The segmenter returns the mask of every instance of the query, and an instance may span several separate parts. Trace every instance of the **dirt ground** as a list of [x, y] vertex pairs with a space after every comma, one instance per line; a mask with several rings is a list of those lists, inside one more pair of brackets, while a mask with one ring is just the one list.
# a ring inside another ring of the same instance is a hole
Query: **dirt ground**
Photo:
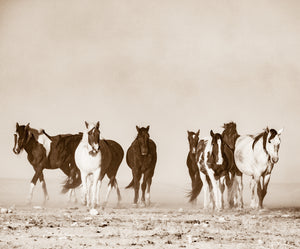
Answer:
[[134, 208], [129, 204], [122, 207], [109, 207], [104, 210], [98, 209], [101, 214], [94, 216], [90, 215], [87, 209], [79, 205], [60, 208], [54, 207], [28, 206], [11, 207], [11, 213], [4, 211], [0, 215], [0, 248], [134, 248], [260, 248], [300, 248], [300, 208], [265, 209], [260, 211], [247, 209], [243, 210], [225, 210], [221, 212], [204, 211], [198, 208], [173, 208], [154, 206], [147, 208], [142, 207]]

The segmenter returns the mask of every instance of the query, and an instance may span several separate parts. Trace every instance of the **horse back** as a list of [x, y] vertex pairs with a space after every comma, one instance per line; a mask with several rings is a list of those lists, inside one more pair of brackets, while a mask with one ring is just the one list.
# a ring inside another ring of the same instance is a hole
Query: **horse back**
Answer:
[[73, 135], [69, 134], [65, 134], [63, 135], [59, 135], [52, 137], [51, 138], [51, 149], [49, 155], [49, 167], [54, 169], [55, 168], [69, 167], [69, 164], [71, 164], [73, 168], [76, 165], [74, 155], [75, 157], [75, 151], [79, 144], [82, 138], [82, 135], [80, 134]]

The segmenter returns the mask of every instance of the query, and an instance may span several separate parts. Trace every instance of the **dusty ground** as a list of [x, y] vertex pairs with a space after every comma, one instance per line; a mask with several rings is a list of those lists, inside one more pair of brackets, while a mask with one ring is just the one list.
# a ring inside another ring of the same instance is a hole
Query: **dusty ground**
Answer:
[[103, 210], [96, 216], [91, 216], [86, 208], [81, 206], [65, 207], [61, 208], [33, 206], [29, 207], [23, 206], [12, 208], [12, 213], [6, 213], [0, 214], [0, 248], [295, 248], [300, 247], [300, 208], [270, 209], [259, 211], [247, 209], [240, 211], [236, 210], [232, 211], [226, 210], [220, 213], [206, 212], [198, 208], [170, 208], [155, 206], [148, 208], [133, 208], [129, 204], [119, 208], [110, 207]]

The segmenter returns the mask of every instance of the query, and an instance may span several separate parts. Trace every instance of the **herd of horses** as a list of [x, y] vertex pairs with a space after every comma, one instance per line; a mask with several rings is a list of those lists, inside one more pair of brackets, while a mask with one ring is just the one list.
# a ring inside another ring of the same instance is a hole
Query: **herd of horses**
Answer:
[[[273, 166], [279, 159], [278, 154], [282, 129], [278, 131], [267, 128], [257, 135], [239, 135], [234, 122], [224, 124], [222, 134], [210, 131], [210, 136], [199, 139], [200, 129], [196, 132], [188, 131], [189, 151], [187, 158], [187, 165], [191, 181], [192, 189], [189, 194], [190, 202], [195, 203], [198, 196], [203, 187], [204, 197], [204, 209], [210, 208], [220, 210], [224, 208], [224, 192], [227, 187], [227, 199], [229, 207], [243, 208], [243, 183], [242, 178], [243, 174], [251, 176], [251, 208], [262, 208]], [[121, 196], [116, 177], [120, 165], [124, 156], [124, 152], [120, 144], [115, 141], [106, 139], [100, 139], [100, 123], [85, 123], [85, 130], [77, 134], [63, 134], [51, 136], [42, 129], [38, 130], [30, 127], [30, 125], [20, 125], [16, 122], [16, 131], [14, 135], [14, 144], [13, 153], [18, 154], [24, 149], [27, 153], [27, 157], [35, 172], [31, 181], [28, 202], [32, 201], [33, 191], [38, 179], [41, 183], [44, 195], [44, 201], [48, 200], [48, 193], [43, 173], [43, 169], [61, 169], [67, 177], [62, 189], [62, 193], [69, 193], [69, 199], [75, 193], [74, 189], [82, 185], [82, 202], [93, 210], [100, 205], [100, 189], [105, 175], [110, 179], [103, 207], [107, 202], [112, 188], [116, 189], [119, 203]], [[142, 191], [141, 204], [150, 206], [150, 189], [157, 159], [156, 145], [149, 135], [149, 127], [136, 127], [138, 134], [126, 152], [126, 162], [132, 172], [132, 180], [126, 188], [134, 188], [134, 196], [133, 205], [137, 205], [139, 198], [139, 192], [140, 186]], [[143, 176], [142, 185], [140, 182]]]

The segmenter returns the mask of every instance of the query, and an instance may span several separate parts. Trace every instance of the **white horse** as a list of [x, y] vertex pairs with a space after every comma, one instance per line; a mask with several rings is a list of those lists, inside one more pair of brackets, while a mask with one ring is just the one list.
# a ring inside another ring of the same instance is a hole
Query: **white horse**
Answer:
[[[97, 183], [99, 178], [100, 172], [101, 163], [100, 140], [99, 121], [96, 125], [85, 122], [86, 129], [83, 133], [82, 139], [76, 149], [75, 154], [75, 160], [76, 164], [79, 169], [81, 174], [82, 184], [82, 191], [83, 203], [90, 207], [94, 209], [96, 205], [97, 193]], [[88, 182], [88, 176], [92, 174], [92, 183], [91, 190], [92, 194], [90, 199], [90, 188]]]
[[[278, 153], [281, 141], [280, 136], [283, 130], [283, 128], [277, 132], [276, 130], [266, 128], [264, 131], [256, 136], [248, 135], [240, 136], [236, 141], [234, 155], [236, 166], [242, 173], [252, 177], [250, 185], [251, 189], [251, 208], [263, 208], [263, 200], [267, 192], [267, 188], [274, 164], [278, 162], [279, 158]], [[242, 190], [243, 192], [242, 174], [235, 176], [235, 188], [237, 188], [237, 203], [240, 208], [243, 208], [243, 203]], [[256, 200], [256, 196], [258, 196], [258, 201]]]

